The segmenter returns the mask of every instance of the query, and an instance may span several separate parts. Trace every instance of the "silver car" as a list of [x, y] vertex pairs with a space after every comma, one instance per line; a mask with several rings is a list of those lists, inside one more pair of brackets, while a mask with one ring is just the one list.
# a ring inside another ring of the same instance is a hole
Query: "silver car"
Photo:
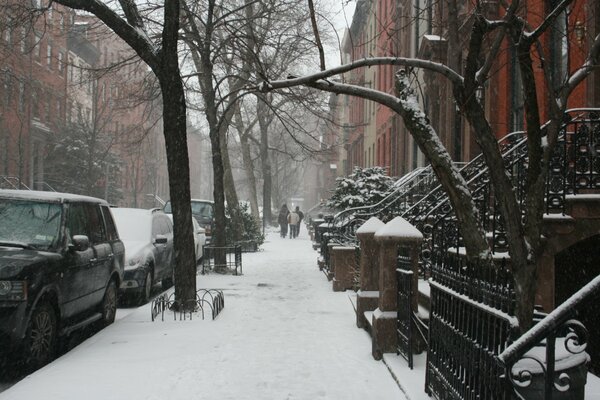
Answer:
[[173, 280], [173, 266], [174, 262], [173, 239], [173, 226], [170, 218], [159, 209], [152, 210], [128, 208], [113, 208], [112, 211], [119, 234], [125, 246], [125, 254], [126, 258], [124, 276], [120, 289], [121, 295], [129, 296], [134, 295], [140, 304], [144, 304], [149, 300], [152, 288], [156, 283], [162, 283], [163, 288], [171, 287]]

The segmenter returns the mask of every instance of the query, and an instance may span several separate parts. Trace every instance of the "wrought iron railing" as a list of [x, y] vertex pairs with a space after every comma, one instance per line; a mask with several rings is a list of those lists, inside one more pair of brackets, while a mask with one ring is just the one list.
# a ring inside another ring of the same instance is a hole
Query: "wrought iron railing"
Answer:
[[413, 336], [413, 311], [412, 300], [414, 291], [413, 280], [412, 261], [410, 257], [410, 252], [405, 247], [398, 257], [398, 263], [396, 271], [397, 285], [397, 302], [398, 310], [397, 333], [398, 340], [397, 347], [397, 353], [401, 355], [407, 360], [409, 368], [413, 370], [413, 353], [414, 349]]
[[[577, 311], [600, 294], [600, 276], [597, 276], [538, 323], [524, 335], [502, 351], [497, 357], [499, 365], [504, 371], [503, 376], [507, 382], [507, 390], [511, 396], [515, 396], [520, 399], [529, 399], [534, 392], [543, 393], [543, 399], [551, 400], [561, 394], [569, 391], [569, 398], [581, 398], [587, 372], [585, 367], [588, 357], [585, 351], [588, 340], [588, 332], [582, 324], [572, 319]], [[557, 366], [556, 359], [564, 361], [562, 366]], [[583, 381], [580, 380], [583, 373]]]
[[[441, 187], [435, 189], [401, 215], [418, 228], [424, 234], [420, 262], [431, 285], [431, 303], [426, 381], [427, 391], [441, 399], [496, 399], [511, 398], [512, 394], [503, 391], [502, 372], [495, 363], [497, 357], [506, 347], [515, 333], [517, 324], [514, 315], [515, 299], [512, 274], [508, 265], [508, 244], [487, 168], [479, 156], [460, 171], [467, 180], [493, 253], [493, 260], [484, 264], [468, 264], [457, 222], [449, 201]], [[566, 213], [566, 196], [600, 191], [600, 114], [595, 110], [576, 110], [575, 117], [568, 119], [561, 129], [555, 151], [551, 159], [546, 196], [547, 212]], [[527, 161], [527, 139], [518, 131], [500, 142], [507, 173], [513, 183], [519, 204], [524, 205]], [[399, 305], [399, 318], [403, 309]]]
[[502, 374], [502, 370], [496, 359], [497, 355], [507, 347], [512, 332], [517, 324], [515, 318], [492, 307], [487, 306], [432, 280], [431, 285], [431, 311], [429, 325], [429, 337], [426, 373], [426, 392], [440, 399], [506, 399]]
[[427, 193], [437, 184], [437, 180], [430, 167], [424, 167], [418, 168], [407, 174], [397, 181], [389, 192], [378, 203], [359, 207], [350, 208], [341, 211], [336, 214], [332, 222], [334, 228], [341, 241], [348, 243], [357, 244], [356, 231], [365, 221], [374, 216], [386, 222], [410, 207], [415, 201]]

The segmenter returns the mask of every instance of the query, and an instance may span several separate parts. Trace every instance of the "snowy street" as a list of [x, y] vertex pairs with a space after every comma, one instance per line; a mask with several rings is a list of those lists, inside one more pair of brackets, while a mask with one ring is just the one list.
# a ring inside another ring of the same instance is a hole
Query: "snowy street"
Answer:
[[243, 276], [235, 276], [211, 274], [198, 276], [198, 288], [219, 288], [224, 290], [225, 307], [216, 320], [173, 321], [172, 314], [165, 315], [165, 321], [150, 322], [150, 303], [136, 309], [119, 309], [116, 322], [55, 361], [0, 394], [2, 400], [14, 400], [42, 398], [46, 400], [97, 399], [322, 399], [342, 400], [361, 399], [401, 400], [405, 398], [384, 364], [371, 358], [371, 340], [366, 332], [357, 328], [353, 309], [347, 293], [333, 293], [331, 285], [317, 267], [317, 253], [313, 250], [304, 225], [298, 239], [280, 238], [278, 232], [270, 233], [260, 252], [243, 254]]

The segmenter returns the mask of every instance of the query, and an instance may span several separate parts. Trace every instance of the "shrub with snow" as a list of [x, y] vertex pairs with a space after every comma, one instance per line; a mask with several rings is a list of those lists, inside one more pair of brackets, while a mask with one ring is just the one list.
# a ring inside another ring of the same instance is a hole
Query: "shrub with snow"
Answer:
[[381, 167], [369, 167], [367, 168], [355, 167], [351, 174], [347, 177], [336, 179], [336, 187], [333, 194], [327, 203], [327, 206], [337, 209], [344, 209], [357, 207], [374, 204], [382, 200], [393, 185], [394, 180], [385, 174], [385, 170]]

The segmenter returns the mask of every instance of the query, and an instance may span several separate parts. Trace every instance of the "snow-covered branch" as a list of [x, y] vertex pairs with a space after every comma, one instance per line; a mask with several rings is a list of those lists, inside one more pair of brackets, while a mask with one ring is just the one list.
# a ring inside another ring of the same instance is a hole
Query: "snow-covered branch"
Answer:
[[397, 57], [375, 57], [371, 58], [367, 58], [355, 61], [351, 63], [328, 69], [327, 70], [301, 77], [291, 77], [285, 80], [280, 80], [263, 83], [263, 90], [269, 91], [275, 89], [287, 88], [295, 86], [307, 85], [311, 83], [345, 73], [358, 68], [382, 65], [395, 65], [416, 68], [420, 68], [439, 73], [447, 78], [454, 84], [462, 84], [463, 78], [460, 74], [445, 65], [431, 61], [413, 58]]

